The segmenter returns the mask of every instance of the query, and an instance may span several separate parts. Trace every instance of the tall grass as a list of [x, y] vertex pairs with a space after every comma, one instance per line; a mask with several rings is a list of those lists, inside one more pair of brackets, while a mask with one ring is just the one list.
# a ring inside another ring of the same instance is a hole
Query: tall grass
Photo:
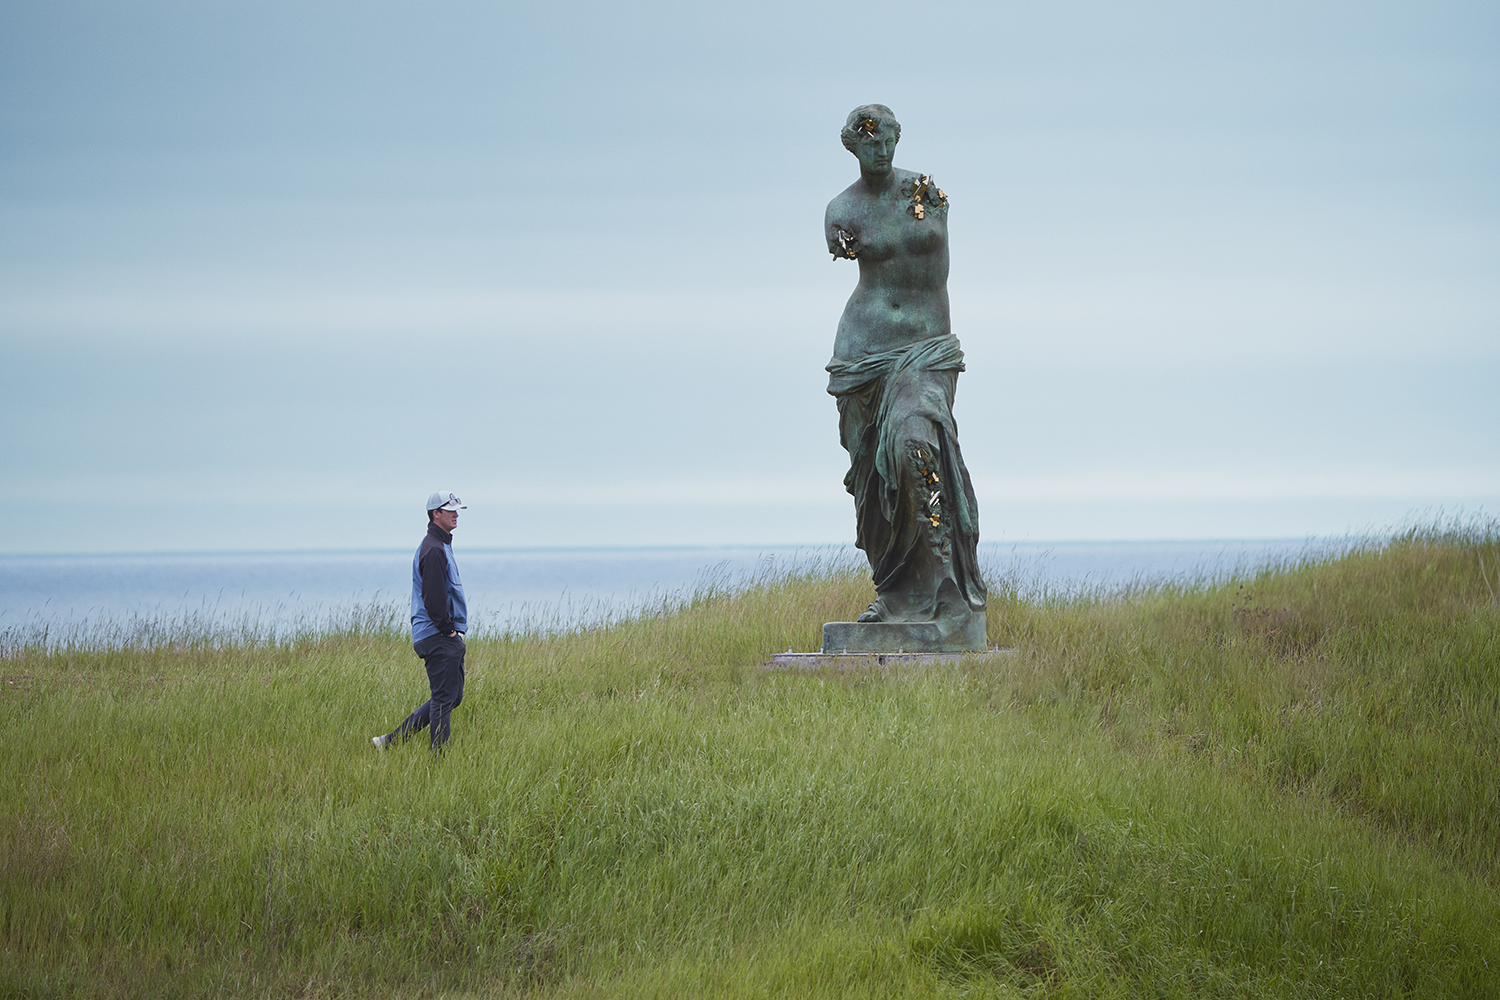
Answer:
[[470, 643], [468, 689], [445, 757], [416, 746], [376, 753], [368, 743], [425, 696], [425, 678], [394, 613], [278, 638], [166, 634], [161, 641], [6, 648], [0, 748], [0, 993], [30, 996], [739, 996], [1496, 996], [1500, 971], [1497, 800], [1500, 539], [1492, 522], [1411, 529], [1389, 540], [1213, 579], [1039, 596], [1012, 579], [991, 579], [990, 639], [1018, 651], [939, 668], [792, 675], [760, 667], [772, 652], [816, 648], [822, 621], [847, 618], [868, 600], [868, 581], [846, 564], [766, 568], [752, 580], [716, 580], [633, 615], [489, 631]]

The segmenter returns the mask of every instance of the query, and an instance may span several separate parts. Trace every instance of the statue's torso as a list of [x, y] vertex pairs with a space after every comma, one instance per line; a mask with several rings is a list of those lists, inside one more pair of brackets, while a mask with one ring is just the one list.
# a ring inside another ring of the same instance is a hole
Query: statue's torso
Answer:
[[949, 268], [946, 221], [947, 207], [934, 186], [924, 198], [922, 217], [916, 217], [911, 192], [918, 174], [898, 169], [889, 188], [875, 194], [860, 180], [831, 201], [824, 222], [831, 250], [839, 250], [838, 232], [853, 235], [860, 272], [859, 281], [846, 306], [837, 329], [833, 359], [845, 363], [951, 332], [946, 282]]

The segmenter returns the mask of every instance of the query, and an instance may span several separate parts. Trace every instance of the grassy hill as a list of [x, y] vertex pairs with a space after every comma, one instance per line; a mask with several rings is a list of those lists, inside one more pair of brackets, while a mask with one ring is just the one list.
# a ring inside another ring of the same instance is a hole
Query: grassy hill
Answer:
[[12, 635], [0, 649], [0, 996], [559, 996], [1500, 997], [1500, 529], [1485, 523], [1419, 529], [1333, 557], [1272, 566], [1223, 583], [1141, 584], [1113, 592], [1025, 597], [1010, 580], [991, 581], [990, 640], [1019, 652], [926, 669], [794, 675], [759, 666], [773, 651], [816, 648], [822, 621], [847, 618], [869, 598], [860, 574], [818, 567], [702, 592], [681, 605], [560, 635], [538, 631], [476, 637], [449, 753], [436, 759], [419, 743], [379, 753], [368, 744], [425, 696], [425, 676], [393, 611], [281, 641], [182, 624], [61, 648]]

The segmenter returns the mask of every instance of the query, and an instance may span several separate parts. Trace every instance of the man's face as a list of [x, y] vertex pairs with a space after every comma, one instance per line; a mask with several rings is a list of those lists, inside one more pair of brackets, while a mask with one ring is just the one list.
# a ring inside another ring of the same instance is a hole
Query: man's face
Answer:
[[446, 532], [452, 533], [458, 521], [458, 510], [437, 509], [432, 512], [433, 523]]

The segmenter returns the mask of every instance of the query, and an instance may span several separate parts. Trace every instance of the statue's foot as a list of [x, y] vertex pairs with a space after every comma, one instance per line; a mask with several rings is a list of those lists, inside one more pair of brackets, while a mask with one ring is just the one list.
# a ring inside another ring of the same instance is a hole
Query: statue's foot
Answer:
[[880, 622], [884, 620], [884, 616], [882, 610], [877, 602], [869, 605], [867, 610], [857, 617], [857, 622], [866, 623]]

